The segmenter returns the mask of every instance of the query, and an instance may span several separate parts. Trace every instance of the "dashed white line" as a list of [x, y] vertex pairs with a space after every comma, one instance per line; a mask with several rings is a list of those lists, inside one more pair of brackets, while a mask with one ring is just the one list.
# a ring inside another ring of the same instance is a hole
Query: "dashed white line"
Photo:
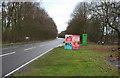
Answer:
[[30, 50], [34, 48], [35, 48], [37, 47], [32, 47], [30, 48], [24, 49], [24, 51]]
[[7, 74], [2, 78], [4, 78], [8, 76], [22, 68], [30, 63], [34, 61], [45, 54], [53, 49], [52, 47], [51, 49], [45, 52], [31, 60], [22, 65], [16, 69]]
[[116, 67], [119, 67], [120, 65], [116, 65]]
[[15, 48], [18, 48], [20, 46], [14, 46], [16, 47], [5, 48], [1, 49], [3, 50]]
[[17, 47], [12, 47], [14, 48], [18, 48], [20, 46], [15, 46]]
[[[22, 68], [32, 62], [36, 60], [40, 57], [42, 56], [53, 49], [55, 48], [52, 48], [47, 51], [38, 56], [31, 60], [22, 65], [16, 69], [10, 72], [3, 77], [4, 78], [8, 76]], [[55, 46], [58, 47], [60, 46]]]
[[38, 46], [41, 47], [45, 45], [43, 45]]
[[4, 48], [1, 50], [5, 50], [10, 48]]
[[16, 52], [10, 52], [12, 53], [8, 53], [0, 55], [0, 57], [1, 57], [13, 54]]

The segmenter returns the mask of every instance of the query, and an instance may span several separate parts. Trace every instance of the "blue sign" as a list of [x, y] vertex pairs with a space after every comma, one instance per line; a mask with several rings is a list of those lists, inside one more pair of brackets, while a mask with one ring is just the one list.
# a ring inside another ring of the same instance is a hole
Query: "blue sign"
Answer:
[[72, 49], [72, 42], [65, 42], [65, 49]]

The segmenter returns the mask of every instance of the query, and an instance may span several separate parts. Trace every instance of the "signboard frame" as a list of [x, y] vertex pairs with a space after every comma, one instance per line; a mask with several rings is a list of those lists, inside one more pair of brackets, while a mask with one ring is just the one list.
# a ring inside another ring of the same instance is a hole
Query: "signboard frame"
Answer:
[[75, 50], [79, 50], [79, 49], [80, 45], [79, 47], [80, 41], [80, 35], [67, 35], [66, 33], [65, 38], [65, 49]]

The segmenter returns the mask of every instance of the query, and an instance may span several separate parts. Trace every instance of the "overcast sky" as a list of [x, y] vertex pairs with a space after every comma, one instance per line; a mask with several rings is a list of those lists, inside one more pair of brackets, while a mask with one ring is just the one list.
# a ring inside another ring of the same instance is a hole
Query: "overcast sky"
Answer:
[[77, 4], [78, 3], [84, 0], [42, 0], [42, 6], [48, 13], [50, 17], [52, 17], [55, 22], [57, 26], [58, 31], [59, 33], [64, 30], [65, 30], [68, 25], [67, 26], [67, 22], [70, 20], [71, 16], [70, 18], [72, 12], [73, 12], [74, 9]]

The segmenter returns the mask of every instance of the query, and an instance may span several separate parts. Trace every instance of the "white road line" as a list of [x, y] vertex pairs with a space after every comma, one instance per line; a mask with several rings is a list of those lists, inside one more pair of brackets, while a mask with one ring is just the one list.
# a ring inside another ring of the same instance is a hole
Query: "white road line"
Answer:
[[10, 48], [4, 48], [1, 50], [5, 50]]
[[0, 57], [1, 57], [13, 54], [16, 52], [10, 52], [12, 53], [8, 53], [0, 55]]
[[119, 67], [120, 65], [116, 65], [116, 67]]
[[16, 69], [7, 74], [2, 78], [4, 78], [8, 76], [22, 68], [32, 62], [36, 60], [40, 57], [42, 56], [53, 49], [55, 48], [51, 48], [51, 49], [45, 52], [31, 60], [22, 65]]
[[32, 47], [30, 48], [24, 49], [24, 51], [30, 50], [34, 48], [35, 48], [37, 47]]
[[[38, 56], [31, 60], [22, 65], [16, 69], [7, 74], [3, 77], [1, 78], [4, 78], [12, 74], [25, 66], [32, 62], [36, 60], [45, 54], [55, 48], [51, 48], [52, 49], [50, 49], [47, 51]], [[55, 47], [60, 47], [58, 46], [54, 47], [57, 48]]]
[[40, 45], [39, 47], [46, 46], [44, 45]]
[[12, 47], [14, 48], [18, 48], [20, 46], [15, 46], [17, 47]]
[[18, 48], [20, 46], [14, 46], [16, 47], [5, 48], [1, 49], [3, 50], [15, 48]]

